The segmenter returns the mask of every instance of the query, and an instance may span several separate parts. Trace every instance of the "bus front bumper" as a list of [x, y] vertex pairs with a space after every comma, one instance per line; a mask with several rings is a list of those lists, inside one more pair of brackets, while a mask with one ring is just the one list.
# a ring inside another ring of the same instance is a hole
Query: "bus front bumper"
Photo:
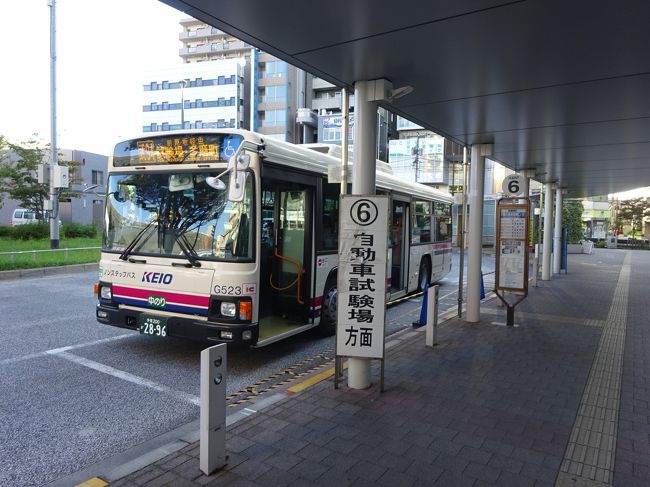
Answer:
[[[235, 324], [196, 320], [191, 318], [172, 316], [167, 317], [167, 336], [218, 343], [228, 343], [248, 345], [253, 345], [257, 342], [259, 329], [257, 323], [245, 324], [239, 323]], [[131, 309], [122, 309], [98, 304], [96, 308], [96, 317], [98, 322], [117, 327], [138, 331], [139, 316], [143, 314], [154, 317], [156, 313], [136, 311]], [[244, 340], [242, 336], [245, 331], [250, 331], [250, 340]]]

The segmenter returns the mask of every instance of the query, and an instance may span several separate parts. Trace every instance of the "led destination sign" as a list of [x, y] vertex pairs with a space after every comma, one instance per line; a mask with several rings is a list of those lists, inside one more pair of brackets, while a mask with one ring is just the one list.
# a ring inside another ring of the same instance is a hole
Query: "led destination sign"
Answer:
[[117, 144], [114, 152], [113, 165], [119, 167], [160, 164], [191, 164], [205, 162], [214, 162], [227, 161], [236, 151], [242, 141], [242, 137], [238, 135], [216, 134], [207, 134], [205, 135], [189, 135], [159, 136], [140, 139], [134, 139]]

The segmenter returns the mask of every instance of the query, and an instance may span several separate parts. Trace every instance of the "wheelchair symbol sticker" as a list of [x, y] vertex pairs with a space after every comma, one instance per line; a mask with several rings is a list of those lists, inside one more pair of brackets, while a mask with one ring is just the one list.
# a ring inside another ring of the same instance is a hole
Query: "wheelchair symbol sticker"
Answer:
[[223, 151], [224, 155], [228, 158], [233, 157], [236, 151], [236, 150], [231, 144], [232, 140], [228, 138], [225, 142], [225, 146]]

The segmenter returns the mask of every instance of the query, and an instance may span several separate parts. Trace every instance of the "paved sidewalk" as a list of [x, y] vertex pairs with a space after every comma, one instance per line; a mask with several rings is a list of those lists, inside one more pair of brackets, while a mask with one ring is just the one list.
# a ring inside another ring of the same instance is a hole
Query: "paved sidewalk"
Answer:
[[[505, 311], [495, 299], [482, 305], [479, 325], [453, 319], [440, 327], [438, 348], [426, 349], [423, 332], [407, 332], [386, 354], [386, 392], [380, 393], [376, 384], [367, 390], [334, 389], [331, 379], [279, 401], [229, 427], [227, 434], [228, 466], [210, 477], [200, 473], [198, 441], [110, 485], [181, 486], [212, 485], [245, 486], [404, 486], [427, 485], [454, 486], [645, 486], [650, 485], [650, 392], [646, 379], [650, 370], [650, 340], [647, 277], [650, 273], [650, 252], [598, 249], [594, 255], [570, 255], [568, 275], [555, 276], [551, 282], [542, 282], [516, 310], [514, 328], [504, 327]], [[372, 375], [376, 383], [379, 375], [375, 365]]]

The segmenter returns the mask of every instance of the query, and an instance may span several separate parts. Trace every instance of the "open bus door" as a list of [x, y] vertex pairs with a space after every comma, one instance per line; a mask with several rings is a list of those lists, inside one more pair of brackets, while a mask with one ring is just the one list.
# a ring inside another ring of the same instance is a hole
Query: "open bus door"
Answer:
[[406, 287], [407, 283], [406, 274], [408, 271], [408, 248], [409, 244], [406, 239], [408, 235], [408, 215], [409, 203], [401, 201], [393, 200], [392, 205], [390, 235], [391, 257], [391, 297], [394, 298], [406, 293]]
[[262, 185], [262, 221], [260, 284], [260, 324], [258, 345], [262, 345], [301, 331], [303, 327], [310, 326], [309, 309], [312, 271], [311, 267], [313, 188], [308, 185], [291, 182], [266, 179]]

